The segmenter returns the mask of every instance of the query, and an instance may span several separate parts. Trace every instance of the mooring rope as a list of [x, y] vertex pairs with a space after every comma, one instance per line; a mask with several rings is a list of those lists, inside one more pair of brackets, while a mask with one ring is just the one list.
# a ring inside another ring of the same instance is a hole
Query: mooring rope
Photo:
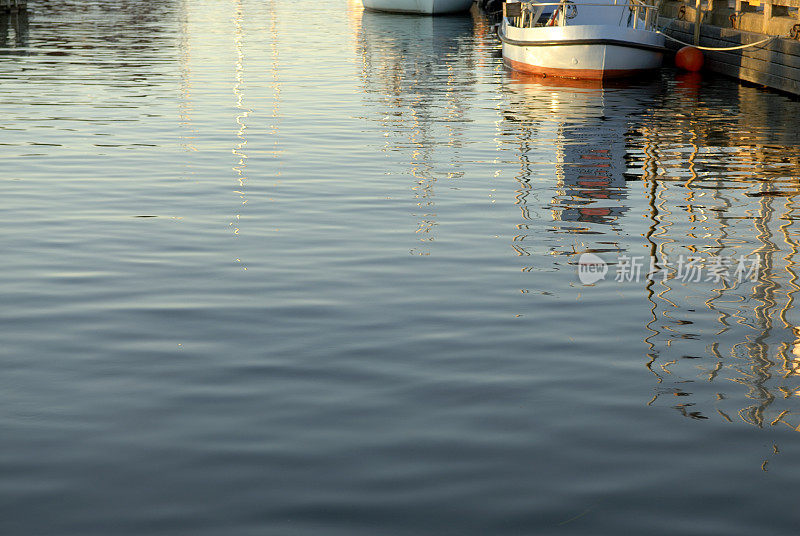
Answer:
[[772, 36], [754, 43], [729, 47], [706, 47], [690, 44], [665, 34], [664, 31], [671, 26], [676, 19], [672, 19], [663, 29], [657, 32], [661, 34], [666, 38], [686, 46], [691, 46], [701, 50], [718, 51], [735, 50], [748, 48], [764, 44], [778, 38], [780, 36]]
[[760, 45], [771, 41], [778, 38], [778, 36], [773, 36], [753, 43], [730, 47], [707, 47], [691, 44], [672, 37], [659, 31], [666, 38], [686, 46], [691, 46], [700, 50], [719, 51], [734, 50], [743, 49]]

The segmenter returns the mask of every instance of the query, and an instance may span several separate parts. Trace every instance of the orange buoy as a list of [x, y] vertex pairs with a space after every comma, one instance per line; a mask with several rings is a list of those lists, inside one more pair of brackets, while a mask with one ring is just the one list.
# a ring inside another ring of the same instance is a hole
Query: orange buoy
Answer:
[[700, 71], [703, 65], [704, 61], [703, 53], [697, 48], [690, 46], [685, 46], [678, 51], [675, 57], [675, 63], [677, 67], [692, 72]]

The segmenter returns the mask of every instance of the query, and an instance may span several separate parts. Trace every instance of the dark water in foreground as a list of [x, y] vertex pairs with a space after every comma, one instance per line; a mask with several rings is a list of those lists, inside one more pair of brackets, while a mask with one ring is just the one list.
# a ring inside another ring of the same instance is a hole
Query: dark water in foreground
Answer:
[[[0, 20], [0, 165], [2, 181], [0, 299], [0, 532], [4, 535], [204, 535], [635, 534], [782, 535], [796, 532], [800, 445], [800, 315], [798, 308], [799, 102], [711, 75], [698, 80], [666, 70], [652, 79], [603, 88], [547, 85], [505, 71], [486, 23], [479, 17], [432, 19], [363, 14], [357, 1], [32, 1], [36, 14], [28, 23]], [[708, 278], [715, 261], [743, 256], [760, 262], [753, 281]], [[576, 273], [580, 255], [588, 251], [611, 263], [606, 279], [584, 286]], [[643, 259], [669, 276], [627, 281], [620, 256]], [[686, 277], [681, 257], [700, 259], [703, 278]]]

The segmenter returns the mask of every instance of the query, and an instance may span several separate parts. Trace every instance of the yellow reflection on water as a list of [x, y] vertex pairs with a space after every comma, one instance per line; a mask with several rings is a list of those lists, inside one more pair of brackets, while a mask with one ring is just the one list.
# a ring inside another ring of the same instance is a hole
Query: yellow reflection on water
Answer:
[[180, 20], [180, 65], [179, 69], [180, 77], [180, 96], [178, 106], [179, 123], [181, 128], [180, 139], [181, 145], [186, 152], [196, 152], [195, 140], [197, 139], [197, 129], [193, 126], [192, 114], [193, 110], [192, 93], [191, 53], [192, 49], [189, 28], [189, 12], [186, 0], [181, 0], [179, 14]]
[[[522, 213], [511, 247], [517, 255], [532, 255], [531, 246], [524, 246], [530, 224], [542, 219], [529, 204], [537, 167], [551, 166], [553, 176], [546, 185], [552, 222], [549, 253], [571, 257], [587, 252], [635, 255], [643, 255], [646, 273], [648, 263], [660, 271], [638, 282], [649, 313], [641, 321], [646, 367], [655, 377], [655, 391], [648, 405], [668, 405], [685, 417], [698, 420], [717, 419], [765, 428], [782, 425], [800, 428], [800, 319], [795, 307], [798, 288], [797, 257], [798, 248], [797, 201], [800, 190], [797, 132], [790, 124], [776, 129], [769, 124], [771, 115], [757, 108], [764, 100], [756, 88], [739, 88], [739, 102], [707, 105], [700, 79], [679, 75], [675, 81], [675, 101], [650, 107], [647, 102], [662, 91], [642, 82], [629, 89], [624, 86], [594, 87], [582, 83], [525, 77], [508, 72], [506, 126], [516, 141], [519, 164], [515, 201]], [[683, 280], [672, 262], [680, 255], [698, 257], [706, 268], [718, 257], [757, 259], [761, 269], [753, 280]], [[639, 180], [628, 185], [623, 176], [635, 170]], [[642, 215], [630, 214], [630, 207], [644, 207]], [[542, 149], [548, 142], [552, 146], [544, 162]], [[628, 199], [635, 194], [644, 196], [644, 203]]]
[[[244, 36], [243, 25], [243, 8], [241, 0], [236, 0], [233, 19], [234, 31], [233, 35], [235, 52], [236, 53], [233, 91], [236, 101], [235, 106], [238, 112], [235, 118], [237, 129], [236, 135], [239, 141], [231, 151], [238, 160], [232, 169], [235, 173], [237, 184], [236, 192], [239, 196], [242, 206], [247, 205], [246, 186], [246, 161], [248, 157], [246, 151], [247, 140], [246, 135], [246, 121], [252, 110], [244, 105], [244, 94], [243, 90], [244, 78], [244, 63], [245, 59], [243, 42]], [[234, 235], [239, 235], [240, 229], [241, 212], [234, 215], [234, 221], [231, 223]]]
[[[657, 163], [657, 171], [643, 176], [651, 183], [651, 195], [664, 201], [651, 204], [651, 231], [648, 235], [652, 253], [657, 259], [676, 254], [681, 248], [710, 261], [713, 256], [745, 256], [759, 260], [760, 269], [754, 281], [717, 281], [687, 285], [674, 274], [656, 283], [662, 291], [652, 292], [653, 282], [648, 282], [651, 316], [648, 326], [649, 368], [664, 361], [677, 366], [669, 369], [673, 388], [659, 393], [688, 391], [699, 380], [716, 386], [715, 413], [728, 421], [732, 415], [753, 426], [766, 427], [783, 423], [795, 428], [800, 424], [800, 407], [781, 401], [800, 387], [795, 377], [794, 361], [788, 354], [797, 342], [797, 329], [790, 318], [798, 286], [796, 266], [797, 242], [793, 231], [796, 189], [774, 194], [779, 181], [748, 181], [748, 175], [776, 173], [770, 161], [779, 151], [769, 151], [734, 131], [712, 131], [717, 120], [700, 106], [690, 107], [674, 127], [683, 135], [667, 140], [655, 130], [645, 132], [645, 143], [657, 147], [672, 146], [661, 154], [675, 152], [675, 138], [685, 139], [689, 148], [685, 162], [668, 157]], [[734, 173], [724, 175], [708, 168], [720, 156], [719, 146], [736, 148], [730, 152], [736, 164]], [[697, 396], [691, 418], [708, 418], [705, 401]], [[687, 230], [685, 237], [669, 233], [669, 226]], [[704, 318], [693, 308], [702, 306], [714, 316]], [[707, 324], [704, 334], [691, 326], [700, 321]], [[715, 154], [704, 158], [701, 149], [710, 147]], [[750, 190], [744, 196], [740, 182], [749, 182]], [[666, 211], [666, 206], [683, 208], [678, 211]], [[675, 408], [683, 413], [687, 403]], [[685, 181], [672, 180], [687, 176]]]
[[[241, 0], [235, 0], [233, 16], [233, 41], [235, 53], [234, 66], [234, 81], [232, 89], [235, 100], [236, 115], [234, 119], [237, 125], [236, 134], [238, 141], [231, 151], [236, 160], [232, 168], [235, 174], [236, 184], [234, 191], [240, 198], [240, 207], [230, 224], [233, 234], [238, 236], [241, 232], [242, 209], [248, 204], [247, 187], [247, 164], [248, 156], [247, 121], [253, 111], [245, 102], [246, 75], [246, 58], [244, 37], [247, 33], [244, 27], [247, 13]], [[269, 39], [271, 104], [270, 122], [267, 128], [274, 147], [268, 153], [274, 158], [279, 158], [280, 152], [278, 136], [279, 132], [281, 89], [279, 78], [278, 21], [276, 0], [270, 0], [267, 5], [268, 18], [265, 30]], [[276, 170], [276, 174], [280, 176], [280, 170]], [[242, 259], [236, 259], [240, 264]]]

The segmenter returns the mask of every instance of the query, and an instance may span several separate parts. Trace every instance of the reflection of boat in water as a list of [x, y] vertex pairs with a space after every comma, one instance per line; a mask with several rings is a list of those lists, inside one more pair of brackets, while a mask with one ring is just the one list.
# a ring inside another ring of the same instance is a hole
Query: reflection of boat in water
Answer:
[[[664, 36], [656, 31], [657, 7], [634, 0], [595, 0], [591, 2], [576, 2], [562, 0], [556, 3], [518, 2], [505, 4], [500, 34], [504, 61], [509, 67], [522, 72], [573, 78], [599, 79], [628, 76], [640, 71], [660, 68], [664, 50]], [[556, 8], [547, 20], [542, 17], [544, 9]]]
[[[367, 94], [379, 93], [394, 99], [407, 98], [414, 101], [412, 110], [416, 117], [424, 113], [436, 96], [447, 93], [458, 99], [454, 88], [455, 81], [449, 68], [471, 71], [472, 56], [467, 49], [473, 29], [473, 22], [471, 16], [431, 17], [420, 17], [409, 15], [396, 15], [366, 11], [362, 11], [358, 43], [359, 53], [362, 59], [362, 78]], [[462, 83], [465, 77], [470, 78], [469, 74], [457, 73]]]
[[361, 31], [359, 36], [360, 52], [365, 60], [375, 59], [382, 63], [396, 65], [408, 62], [423, 64], [433, 64], [449, 61], [449, 57], [465, 45], [463, 41], [472, 36], [473, 20], [468, 14], [445, 17], [421, 17], [405, 14], [394, 14], [364, 10], [361, 14]]
[[[626, 88], [617, 84], [610, 87], [598, 80], [545, 79], [510, 71], [507, 87], [511, 95], [506, 118], [524, 128], [536, 128], [536, 133], [520, 133], [521, 141], [530, 137], [553, 140], [556, 183], [550, 210], [554, 221], [612, 225], [627, 212], [626, 154], [631, 116], [642, 111], [642, 107], [633, 99], [619, 98], [626, 94]], [[647, 95], [650, 88], [643, 86], [631, 90], [639, 95]], [[520, 159], [529, 158], [523, 146]], [[574, 232], [590, 232], [584, 226]]]
[[469, 10], [474, 0], [363, 0], [364, 7], [371, 10], [380, 11], [423, 14], [442, 14], [462, 12]]
[[[463, 174], [461, 151], [467, 120], [468, 87], [475, 83], [473, 21], [470, 16], [434, 17], [405, 16], [363, 11], [358, 39], [358, 51], [361, 58], [361, 77], [369, 120], [375, 123], [385, 142], [380, 148], [388, 157], [401, 159], [397, 167], [408, 166], [403, 182], [410, 178], [416, 206], [412, 211], [417, 222], [417, 236], [420, 241], [433, 242], [437, 221], [434, 188], [440, 178], [447, 180]], [[414, 253], [427, 253], [414, 248]]]

